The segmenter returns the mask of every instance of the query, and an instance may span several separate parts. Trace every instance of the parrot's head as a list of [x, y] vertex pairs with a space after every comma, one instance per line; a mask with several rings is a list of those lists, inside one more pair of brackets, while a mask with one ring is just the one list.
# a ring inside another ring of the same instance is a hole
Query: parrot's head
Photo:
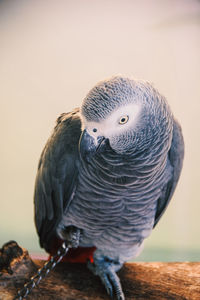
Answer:
[[152, 85], [147, 82], [135, 80], [120, 76], [116, 76], [106, 80], [99, 82], [87, 95], [83, 102], [81, 109], [82, 129], [82, 133], [80, 141], [80, 151], [82, 155], [94, 154], [98, 152], [106, 151], [109, 147], [115, 152], [119, 154], [124, 154], [131, 153], [137, 149], [145, 150], [156, 137], [164, 132], [171, 130], [172, 124], [172, 119], [170, 111], [165, 100]]

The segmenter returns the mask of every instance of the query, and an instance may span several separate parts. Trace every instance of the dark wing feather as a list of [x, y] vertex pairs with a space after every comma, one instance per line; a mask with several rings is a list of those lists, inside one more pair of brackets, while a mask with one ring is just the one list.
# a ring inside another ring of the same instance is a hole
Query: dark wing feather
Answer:
[[162, 196], [159, 198], [157, 206], [157, 211], [156, 211], [154, 227], [155, 227], [164, 212], [170, 201], [174, 192], [179, 179], [182, 168], [183, 161], [184, 155], [184, 143], [181, 128], [178, 122], [174, 120], [173, 133], [173, 135], [171, 147], [169, 151], [168, 157], [170, 165], [170, 169], [172, 166], [172, 176], [171, 178], [164, 187]]
[[63, 114], [58, 118], [56, 126], [43, 151], [40, 158], [36, 179], [34, 196], [35, 212], [35, 220], [36, 226], [40, 239], [40, 244], [49, 252], [50, 241], [56, 233], [56, 228], [63, 214], [70, 202], [74, 191], [76, 187], [76, 183], [78, 172], [77, 166], [79, 158], [78, 147], [81, 130], [81, 123], [78, 108], [71, 113]]

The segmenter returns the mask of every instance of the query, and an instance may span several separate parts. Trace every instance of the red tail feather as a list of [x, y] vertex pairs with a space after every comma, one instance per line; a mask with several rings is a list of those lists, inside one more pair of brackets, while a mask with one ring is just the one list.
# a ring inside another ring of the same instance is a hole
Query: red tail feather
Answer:
[[[78, 263], [86, 263], [89, 259], [91, 263], [92, 261], [93, 263], [93, 254], [96, 249], [95, 247], [80, 247], [73, 249], [74, 248], [70, 248], [67, 254], [62, 260], [63, 262]], [[62, 245], [63, 241], [59, 239], [54, 239], [50, 252], [50, 255], [55, 255], [59, 247]]]

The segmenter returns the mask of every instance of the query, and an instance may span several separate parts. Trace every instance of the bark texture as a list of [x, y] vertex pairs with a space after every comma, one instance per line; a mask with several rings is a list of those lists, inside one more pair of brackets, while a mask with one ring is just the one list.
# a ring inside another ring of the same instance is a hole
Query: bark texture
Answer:
[[[126, 300], [141, 299], [139, 300], [149, 299], [170, 300], [174, 299], [179, 300], [187, 299], [194, 300], [200, 299], [200, 262], [163, 263], [159, 262], [149, 263], [144, 263], [128, 263], [124, 265], [122, 269], [118, 272], [122, 285], [125, 294]], [[39, 299], [46, 300], [55, 299], [59, 300], [63, 299], [70, 300], [109, 300], [105, 290], [101, 283], [100, 279], [92, 274], [87, 268], [85, 264], [72, 264], [61, 262], [55, 269], [50, 272], [45, 279], [40, 282], [39, 286], [33, 289], [27, 299]], [[0, 288], [0, 299], [5, 300], [13, 299], [16, 295], [18, 289], [22, 288], [29, 278], [35, 274], [36, 270], [44, 264], [44, 261], [36, 260], [32, 261], [27, 251], [23, 248], [23, 253], [19, 253], [18, 257], [10, 258], [10, 269], [1, 263]]]

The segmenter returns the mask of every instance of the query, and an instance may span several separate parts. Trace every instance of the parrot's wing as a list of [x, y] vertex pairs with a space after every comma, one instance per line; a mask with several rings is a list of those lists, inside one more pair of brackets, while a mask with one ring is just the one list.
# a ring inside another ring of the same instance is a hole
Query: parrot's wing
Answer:
[[79, 115], [79, 109], [76, 109], [70, 113], [62, 114], [57, 120], [57, 124], [42, 153], [39, 163], [35, 186], [34, 200], [35, 208], [35, 220], [37, 231], [40, 237], [40, 244], [48, 251], [50, 238], [55, 234], [56, 228], [61, 219], [63, 213], [67, 208], [73, 196], [76, 185], [78, 170], [77, 166], [79, 159], [78, 145], [81, 132], [81, 121]]
[[166, 184], [163, 190], [162, 196], [158, 199], [156, 215], [155, 216], [154, 228], [155, 227], [165, 210], [171, 199], [179, 179], [182, 167], [183, 160], [184, 154], [184, 143], [181, 128], [178, 122], [174, 120], [173, 133], [173, 135], [171, 147], [169, 151], [168, 158], [169, 158], [170, 168], [172, 168], [172, 174], [171, 178]]

